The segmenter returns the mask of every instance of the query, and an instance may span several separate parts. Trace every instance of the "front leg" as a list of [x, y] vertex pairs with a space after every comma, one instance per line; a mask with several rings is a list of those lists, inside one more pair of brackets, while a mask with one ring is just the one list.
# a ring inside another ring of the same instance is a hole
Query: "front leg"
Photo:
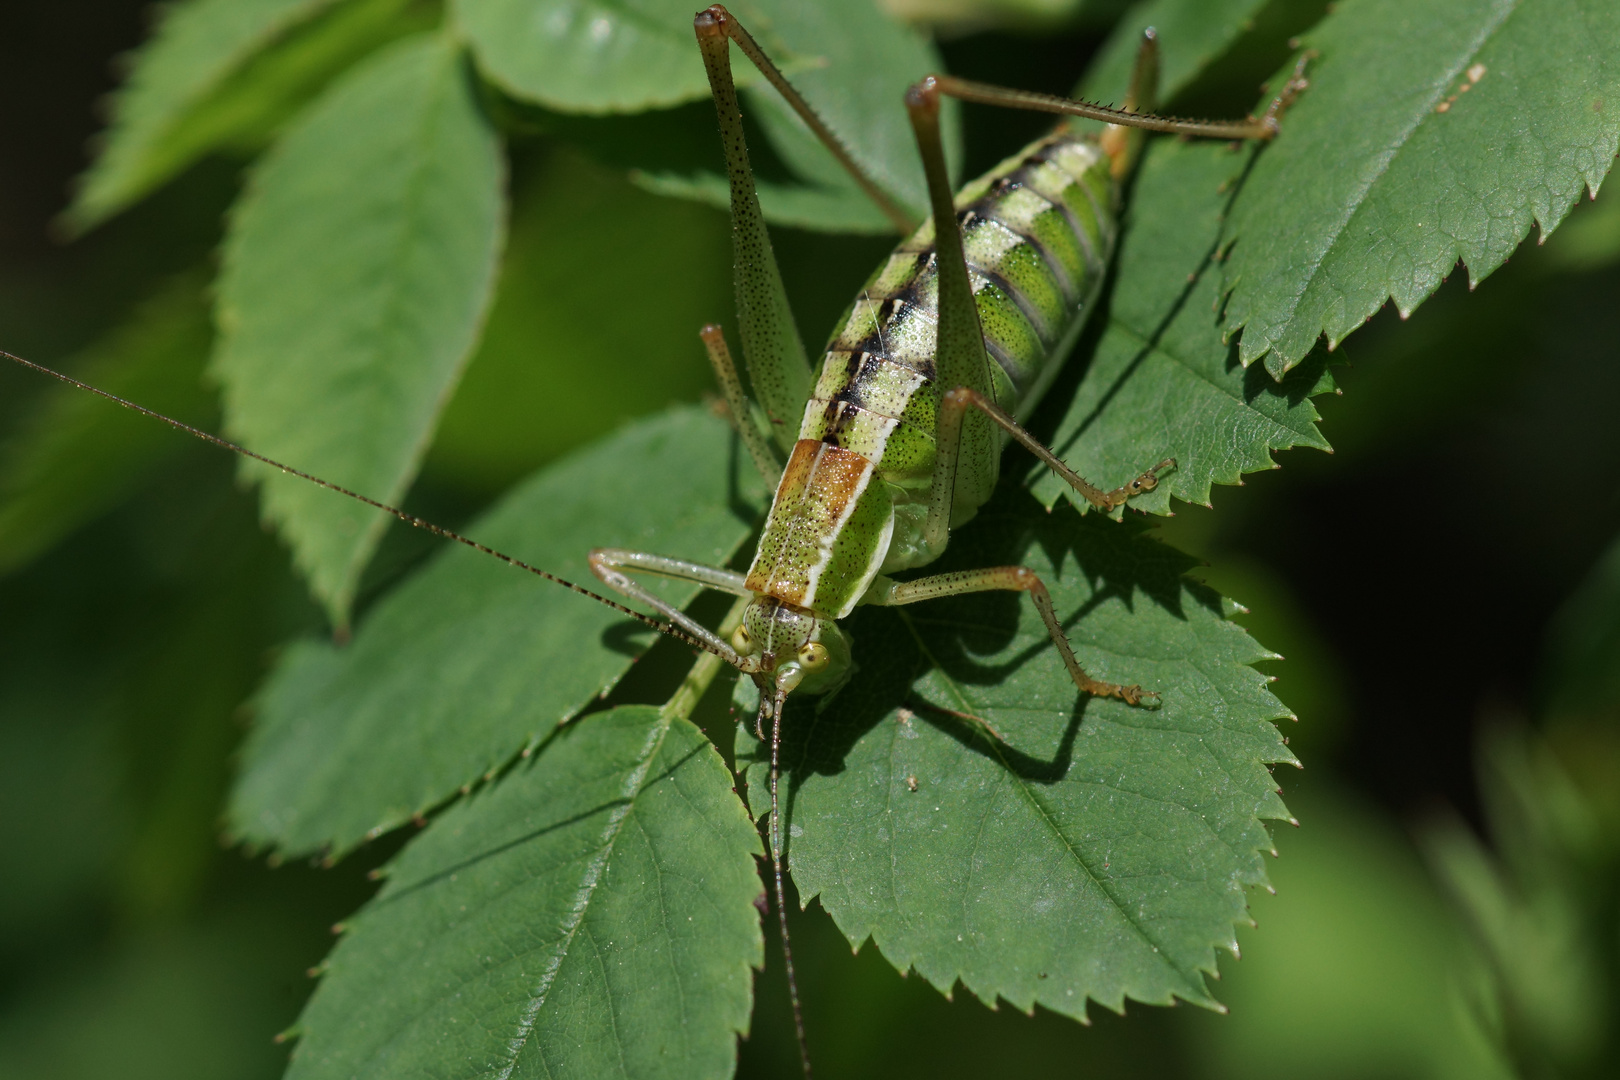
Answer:
[[876, 578], [865, 598], [865, 602], [885, 606], [896, 606], [925, 600], [985, 591], [1023, 591], [1030, 595], [1075, 684], [1082, 692], [1099, 697], [1116, 697], [1132, 705], [1156, 706], [1158, 695], [1137, 685], [1123, 686], [1091, 678], [1079, 664], [1057, 618], [1048, 590], [1035, 572], [1020, 566], [1007, 566], [976, 570], [951, 572], [902, 583], [882, 577]]
[[742, 670], [747, 666], [731, 644], [680, 609], [658, 597], [631, 578], [626, 571], [692, 582], [720, 591], [743, 597], [754, 595], [745, 586], [745, 575], [720, 567], [624, 549], [602, 548], [591, 550], [588, 559], [590, 568], [597, 578], [620, 594], [640, 601], [658, 611], [729, 664]]

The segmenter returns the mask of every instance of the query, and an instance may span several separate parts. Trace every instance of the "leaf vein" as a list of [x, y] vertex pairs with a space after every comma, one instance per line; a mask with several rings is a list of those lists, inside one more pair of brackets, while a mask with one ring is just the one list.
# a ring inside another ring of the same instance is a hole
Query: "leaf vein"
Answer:
[[[1443, 97], [1447, 88], [1480, 51], [1516, 8], [1516, 2], [1502, 5], [1495, 21], [1485, 24], [1441, 78], [1434, 81], [1421, 108], [1414, 110], [1409, 122], [1392, 136], [1388, 149], [1373, 158], [1375, 167], [1345, 200], [1343, 213], [1329, 227], [1318, 252], [1309, 258], [1306, 270], [1286, 306], [1282, 323], [1268, 330], [1268, 340], [1263, 351], [1249, 357], [1251, 363], [1275, 347], [1275, 334], [1297, 311], [1304, 296], [1318, 279], [1318, 275], [1351, 224], [1364, 208], [1371, 188], [1389, 172], [1419, 126], [1431, 119], [1436, 105]], [[1234, 322], [1235, 327], [1246, 326], [1248, 315]], [[1341, 293], [1338, 301], [1341, 306], [1345, 298]]]
[[506, 1067], [497, 1074], [497, 1080], [510, 1080], [521, 1052], [530, 1037], [549, 992], [571, 948], [619, 835], [633, 808], [653, 759], [669, 729], [668, 717], [660, 716], [659, 722], [652, 727], [642, 753], [621, 789], [621, 804], [616, 807], [603, 831], [600, 852], [587, 863], [579, 890], [565, 920], [562, 946], [548, 963], [519, 1022], [519, 1032], [507, 1043], [511, 1058]]

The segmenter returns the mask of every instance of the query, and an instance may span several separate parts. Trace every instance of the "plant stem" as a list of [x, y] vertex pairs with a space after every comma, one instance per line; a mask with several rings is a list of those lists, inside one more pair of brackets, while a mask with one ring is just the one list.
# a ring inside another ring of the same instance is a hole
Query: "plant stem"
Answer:
[[[712, 653], [703, 652], [698, 657], [681, 684], [661, 709], [666, 720], [675, 717], [687, 719], [722, 668], [725, 662], [719, 656]], [[739, 622], [750, 598], [739, 596], [720, 625], [719, 633], [722, 638], [727, 638]]]

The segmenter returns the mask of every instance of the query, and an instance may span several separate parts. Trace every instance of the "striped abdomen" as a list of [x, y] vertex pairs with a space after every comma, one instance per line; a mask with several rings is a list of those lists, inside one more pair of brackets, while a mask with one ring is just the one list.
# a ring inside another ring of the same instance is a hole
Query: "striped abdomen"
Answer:
[[[780, 485], [749, 579], [749, 587], [799, 606], [837, 615], [848, 613], [877, 572], [924, 564], [940, 553], [921, 550], [920, 524], [935, 458], [934, 429], [943, 386], [936, 383], [937, 274], [931, 220], [905, 241], [874, 274], [829, 343], [801, 424], [800, 438]], [[1108, 158], [1092, 140], [1061, 134], [1043, 139], [965, 188], [956, 201], [964, 246], [990, 364], [990, 382], [996, 402], [1015, 416], [1027, 416], [1077, 336], [1107, 266], [1115, 235], [1115, 191]]]
[[[1041, 141], [966, 188], [958, 198], [958, 216], [987, 350], [996, 402], [1014, 415], [1025, 415], [1047, 383], [1077, 332], [1104, 273], [1114, 238], [1113, 188], [1107, 158], [1092, 141], [1056, 135]], [[900, 245], [872, 278], [829, 343], [799, 437], [825, 441], [868, 456], [890, 482], [932, 472], [935, 407], [945, 388], [933, 384], [938, 285], [931, 220]]]

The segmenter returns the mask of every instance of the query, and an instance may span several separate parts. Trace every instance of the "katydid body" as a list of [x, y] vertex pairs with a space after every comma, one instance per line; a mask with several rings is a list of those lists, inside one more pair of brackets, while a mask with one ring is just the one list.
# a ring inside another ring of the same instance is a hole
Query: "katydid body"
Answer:
[[[1029, 591], [1079, 690], [1141, 704], [1151, 693], [1089, 678], [1074, 657], [1039, 578], [1023, 567], [999, 567], [899, 582], [887, 575], [928, 565], [944, 553], [951, 529], [968, 521], [990, 496], [997, 480], [1000, 451], [1010, 437], [1036, 454], [1098, 509], [1108, 510], [1155, 486], [1168, 458], [1109, 492], [1088, 483], [1021, 428], [1084, 326], [1113, 253], [1122, 182], [1130, 173], [1144, 127], [1228, 138], [1270, 138], [1282, 107], [1304, 84], [1296, 77], [1264, 118], [1228, 124], [1171, 121], [1139, 113], [1152, 105], [1158, 58], [1151, 30], [1144, 40], [1125, 109], [1113, 109], [937, 76], [919, 82], [906, 97], [928, 181], [933, 215], [913, 226], [868, 177], [730, 13], [717, 4], [697, 14], [694, 24], [715, 99], [730, 178], [738, 318], [755, 403], [749, 402], [718, 327], [701, 333], [742, 439], [776, 495], [748, 574], [615, 549], [593, 551], [591, 568], [608, 586], [657, 608], [757, 682], [761, 691], [760, 733], [789, 693], [834, 691], [852, 673], [850, 642], [836, 624], [862, 603], [893, 605], [984, 590]], [[910, 233], [857, 296], [812, 373], [795, 328], [755, 190], [729, 61], [735, 42], [885, 212]], [[1068, 120], [952, 197], [937, 126], [939, 95], [1112, 121], [1100, 135], [1080, 129]], [[750, 600], [728, 642], [634, 583], [633, 572], [693, 580]]]
[[[931, 219], [905, 240], [874, 274], [827, 345], [746, 584], [752, 593], [838, 620], [862, 603], [894, 602], [896, 585], [885, 575], [927, 565], [942, 555], [951, 529], [970, 519], [991, 492], [999, 452], [982, 461], [959, 463], [947, 531], [927, 527], [941, 456], [939, 435], [945, 394], [935, 357], [939, 310], [938, 257]], [[974, 301], [985, 344], [984, 384], [1000, 409], [1020, 421], [1036, 404], [1085, 321], [1103, 276], [1113, 244], [1116, 186], [1108, 174], [1109, 160], [1093, 141], [1058, 135], [1042, 140], [967, 187], [956, 200]], [[1151, 472], [1139, 480], [1143, 491], [1155, 482]], [[1007, 437], [998, 430], [996, 452]]]
[[[760, 689], [759, 734], [770, 719], [770, 853], [803, 1065], [810, 1073], [783, 911], [782, 846], [777, 794], [782, 713], [788, 694], [836, 691], [854, 670], [851, 642], [837, 624], [861, 604], [898, 605], [986, 590], [1028, 591], [1076, 687], [1084, 693], [1151, 705], [1152, 692], [1090, 678], [1074, 656], [1042, 581], [1024, 566], [1002, 566], [897, 580], [888, 575], [927, 566], [946, 550], [950, 531], [972, 518], [996, 485], [1000, 453], [1010, 438], [1032, 452], [1101, 511], [1155, 487], [1168, 458], [1108, 492], [1082, 478], [1019, 426], [1037, 405], [1084, 326], [1112, 256], [1123, 189], [1146, 129], [1231, 139], [1272, 137], [1282, 108], [1306, 85], [1299, 70], [1263, 118], [1226, 124], [1167, 120], [1149, 115], [1158, 65], [1150, 30], [1123, 110], [935, 76], [915, 85], [906, 97], [928, 181], [932, 215], [917, 225], [871, 180], [731, 15], [717, 5], [697, 14], [695, 25], [714, 94], [730, 177], [738, 321], [753, 399], [749, 399], [718, 326], [700, 332], [742, 442], [776, 494], [748, 573], [635, 551], [599, 548], [590, 554], [591, 569], [606, 585], [663, 613], [668, 624], [439, 526], [10, 354], [0, 354], [228, 449], [304, 478], [586, 595], [712, 654], [699, 662], [711, 673], [717, 657], [752, 677]], [[754, 187], [729, 60], [730, 45], [737, 44], [906, 237], [857, 295], [813, 370], [795, 328]], [[1065, 122], [953, 196], [948, 183], [937, 119], [939, 95], [1106, 121], [1100, 135]], [[742, 598], [718, 634], [637, 584], [638, 573], [679, 578]]]
[[[1125, 110], [1116, 110], [936, 76], [914, 85], [906, 100], [927, 177], [932, 215], [914, 229], [728, 11], [717, 4], [696, 15], [695, 28], [713, 90], [730, 177], [736, 299], [744, 353], [758, 408], [749, 402], [718, 326], [701, 331], [738, 432], [775, 496], [748, 574], [623, 550], [598, 549], [591, 568], [605, 584], [655, 607], [755, 681], [761, 694], [756, 733], [771, 719], [769, 843], [788, 979], [804, 1073], [811, 1072], [787, 932], [777, 788], [783, 707], [788, 693], [836, 691], [853, 671], [851, 643], [837, 622], [863, 603], [893, 605], [992, 589], [1028, 592], [1079, 691], [1152, 705], [1152, 692], [1090, 678], [1075, 658], [1043, 582], [1027, 567], [1003, 566], [896, 581], [887, 575], [929, 565], [946, 550], [950, 529], [966, 523], [989, 498], [997, 480], [1000, 452], [1010, 437], [1038, 456], [1099, 510], [1109, 510], [1154, 487], [1169, 458], [1109, 492], [1081, 478], [1020, 427], [1050, 384], [1088, 317], [1112, 256], [1122, 193], [1147, 128], [1226, 138], [1271, 138], [1283, 107], [1305, 86], [1300, 68], [1264, 117], [1231, 124], [1192, 123], [1135, 115], [1153, 108], [1158, 58], [1152, 30], [1144, 37]], [[754, 186], [729, 59], [735, 42], [907, 237], [866, 282], [811, 373], [785, 296]], [[1067, 121], [952, 196], [937, 121], [941, 93], [981, 102], [1111, 121], [1100, 135]], [[747, 599], [727, 641], [637, 585], [628, 574], [639, 571], [695, 581]]]

